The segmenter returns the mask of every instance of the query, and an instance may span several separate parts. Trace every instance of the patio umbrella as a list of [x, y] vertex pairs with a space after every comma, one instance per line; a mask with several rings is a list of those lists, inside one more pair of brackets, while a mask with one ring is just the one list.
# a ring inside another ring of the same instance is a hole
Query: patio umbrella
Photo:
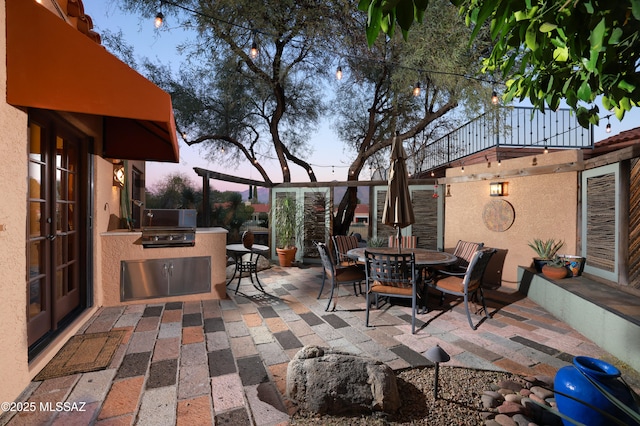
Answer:
[[397, 131], [393, 141], [391, 157], [391, 167], [388, 181], [388, 185], [382, 219], [382, 223], [393, 226], [397, 229], [398, 245], [398, 250], [400, 251], [402, 239], [401, 229], [414, 223], [415, 221], [412, 203], [408, 185], [408, 174], [405, 161], [406, 155]]

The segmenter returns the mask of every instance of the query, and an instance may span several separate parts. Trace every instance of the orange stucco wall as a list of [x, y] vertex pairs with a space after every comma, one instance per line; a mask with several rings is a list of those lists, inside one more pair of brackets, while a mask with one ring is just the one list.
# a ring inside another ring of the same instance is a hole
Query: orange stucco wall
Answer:
[[[486, 246], [507, 250], [502, 273], [502, 286], [517, 288], [517, 269], [519, 265], [530, 266], [535, 254], [527, 244], [535, 238], [553, 238], [565, 240], [560, 254], [578, 254], [578, 193], [579, 175], [577, 171], [557, 172], [557, 166], [581, 163], [581, 151], [574, 150], [536, 155], [533, 166], [534, 156], [502, 161], [500, 166], [494, 161], [490, 166], [486, 163], [461, 167], [447, 170], [447, 179], [453, 180], [449, 188], [451, 196], [445, 198], [445, 248], [454, 247], [459, 239], [470, 241], [484, 242]], [[489, 184], [493, 181], [508, 182], [508, 195], [500, 198], [510, 203], [515, 213], [514, 220], [510, 228], [501, 233], [488, 229], [483, 218], [483, 212], [487, 203], [499, 199], [489, 195]], [[536, 174], [545, 169], [548, 173]]]
[[[0, 102], [0, 178], [0, 191], [2, 198], [0, 205], [0, 288], [2, 295], [0, 299], [0, 334], [2, 338], [2, 349], [0, 353], [0, 401], [11, 401], [22, 391], [30, 379], [27, 356], [25, 271], [26, 271], [25, 240], [27, 177], [27, 114], [3, 102]], [[0, 0], [0, 57], [6, 57], [5, 10], [4, 0]], [[0, 63], [0, 92], [4, 98], [6, 92], [6, 63], [3, 59]]]

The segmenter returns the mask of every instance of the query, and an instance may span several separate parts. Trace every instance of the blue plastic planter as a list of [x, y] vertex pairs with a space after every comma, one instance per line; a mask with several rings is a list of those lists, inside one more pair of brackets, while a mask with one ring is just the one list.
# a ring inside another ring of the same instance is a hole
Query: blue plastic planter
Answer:
[[[619, 400], [636, 411], [640, 412], [629, 389], [618, 379], [622, 373], [614, 366], [604, 361], [589, 357], [579, 356], [574, 358], [572, 366], [563, 367], [557, 372], [554, 382], [554, 390], [558, 392], [555, 396], [559, 412], [574, 420], [590, 426], [609, 426], [615, 423], [609, 418], [579, 401], [585, 402], [602, 410], [629, 425], [638, 424], [619, 409], [586, 378], [585, 374], [598, 383]], [[564, 420], [565, 426], [573, 426], [574, 424]], [[569, 396], [564, 396], [561, 393]]]

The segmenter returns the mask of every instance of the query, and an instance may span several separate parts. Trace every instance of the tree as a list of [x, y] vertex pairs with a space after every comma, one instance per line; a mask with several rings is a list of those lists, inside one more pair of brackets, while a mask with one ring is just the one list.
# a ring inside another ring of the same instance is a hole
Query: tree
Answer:
[[[613, 111], [620, 121], [628, 111], [640, 101], [640, 73], [637, 66], [640, 47], [640, 0], [622, 0], [611, 2], [588, 0], [549, 1], [541, 0], [451, 0], [460, 10], [468, 25], [473, 28], [472, 39], [483, 26], [488, 26], [496, 46], [485, 60], [485, 72], [501, 72], [506, 81], [505, 101], [529, 99], [534, 107], [543, 111], [547, 106], [555, 110], [563, 98], [577, 114], [578, 120], [583, 127], [599, 123], [601, 110], [594, 103], [598, 96], [602, 96], [602, 105], [606, 111]], [[390, 3], [385, 0], [360, 0], [359, 8], [368, 12], [367, 38], [371, 46], [381, 31], [392, 35], [397, 24], [406, 38], [414, 22], [423, 22], [424, 12], [428, 10], [429, 0], [398, 0]]]
[[[190, 55], [177, 75], [169, 66], [145, 62], [148, 77], [171, 94], [175, 109], [177, 126], [187, 144], [204, 146], [204, 150], [212, 160], [229, 165], [241, 160], [248, 161], [261, 175], [265, 182], [271, 183], [272, 179], [260, 163], [264, 156], [275, 156], [282, 172], [282, 180], [289, 183], [291, 163], [305, 169], [311, 181], [317, 180], [312, 167], [302, 158], [306, 153], [309, 130], [314, 128], [325, 108], [319, 82], [326, 76], [327, 47], [348, 10], [348, 2], [344, 0], [269, 0], [262, 2], [247, 0], [185, 0], [178, 2], [162, 0], [164, 19], [197, 29], [198, 36], [193, 45], [183, 47]], [[150, 18], [157, 13], [158, 0], [120, 0], [124, 8]]]
[[[396, 130], [402, 141], [416, 141], [426, 134], [435, 139], [456, 127], [459, 120], [475, 114], [489, 101], [492, 87], [474, 76], [481, 64], [480, 57], [489, 53], [490, 47], [485, 34], [478, 36], [471, 48], [468, 43], [471, 30], [467, 28], [457, 14], [457, 9], [445, 0], [439, 0], [428, 11], [428, 20], [415, 31], [412, 45], [405, 43], [397, 35], [375, 42], [370, 49], [365, 49], [364, 20], [354, 19], [349, 31], [342, 35], [343, 45], [341, 51], [347, 52], [344, 62], [348, 66], [349, 76], [338, 84], [336, 108], [337, 128], [341, 137], [356, 154], [351, 163], [347, 177], [348, 181], [356, 181], [368, 163], [373, 169], [386, 168], [389, 164], [389, 150]], [[333, 229], [334, 235], [347, 233], [357, 202], [356, 187], [349, 187], [339, 203]], [[413, 91], [415, 84], [420, 84], [420, 96], [414, 96]], [[420, 150], [421, 146], [416, 146], [411, 155]]]
[[196, 188], [186, 175], [179, 173], [175, 173], [167, 176], [153, 188], [146, 193], [146, 205], [148, 208], [169, 209], [195, 209], [202, 205], [202, 192]]

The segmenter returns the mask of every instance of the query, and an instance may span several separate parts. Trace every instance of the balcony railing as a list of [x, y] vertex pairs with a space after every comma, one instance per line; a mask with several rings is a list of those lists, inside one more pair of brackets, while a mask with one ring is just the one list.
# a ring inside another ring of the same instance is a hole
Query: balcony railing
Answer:
[[573, 149], [594, 147], [593, 129], [585, 129], [578, 124], [576, 115], [569, 109], [548, 110], [543, 113], [530, 107], [498, 107], [463, 125], [452, 132], [425, 146], [423, 154], [421, 170], [431, 170], [457, 161], [461, 161], [466, 157], [492, 147], [534, 148]]

